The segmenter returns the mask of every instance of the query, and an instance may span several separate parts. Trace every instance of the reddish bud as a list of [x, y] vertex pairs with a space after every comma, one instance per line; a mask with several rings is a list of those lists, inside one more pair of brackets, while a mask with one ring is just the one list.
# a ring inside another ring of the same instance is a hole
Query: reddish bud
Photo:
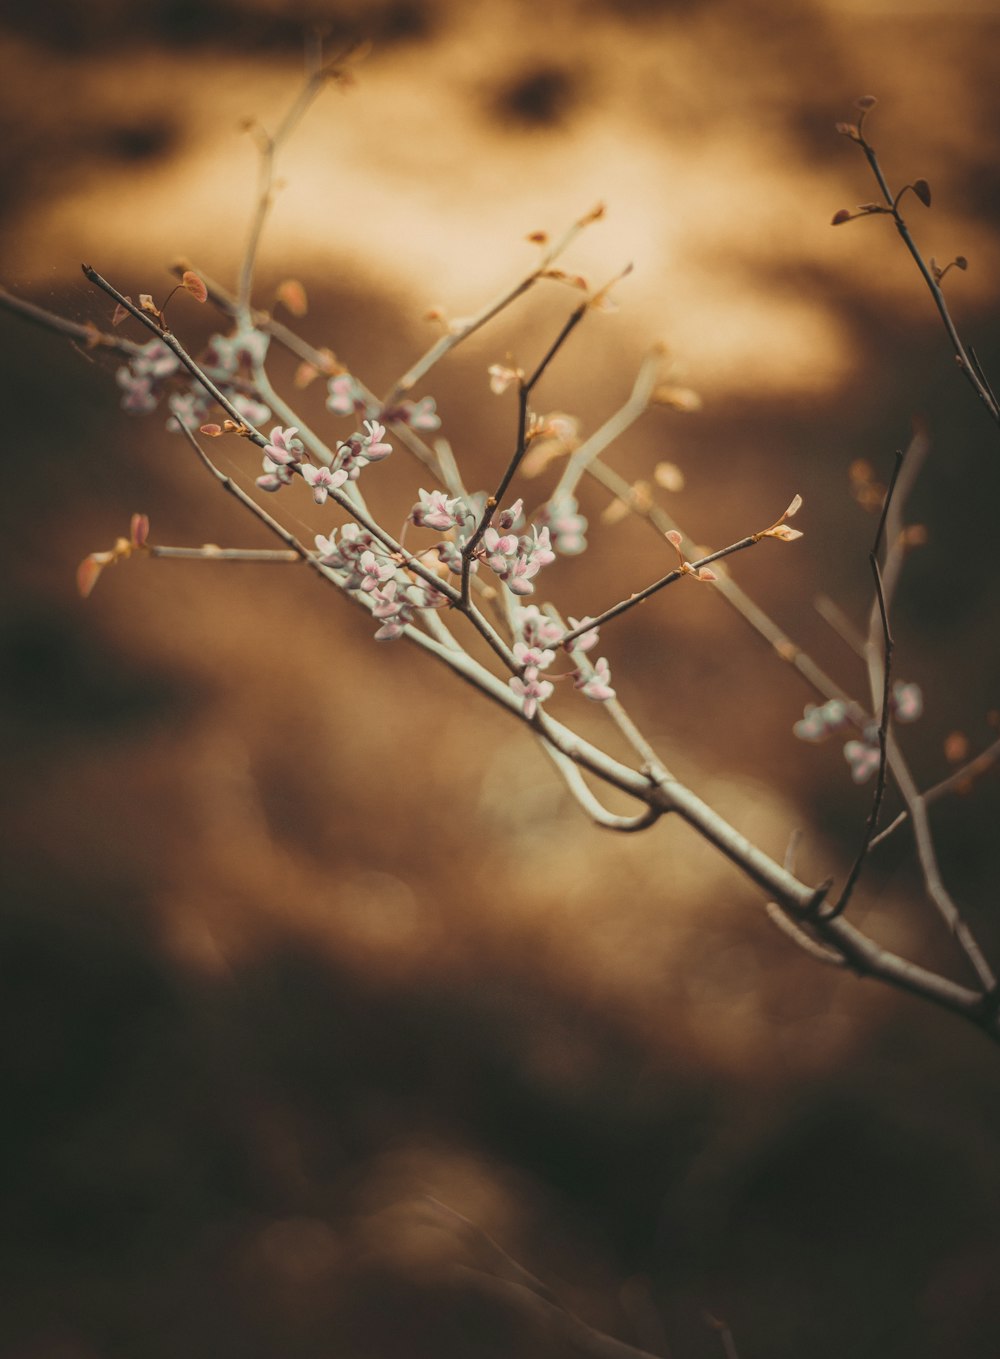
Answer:
[[877, 98], [872, 95], [866, 95], [858, 98], [855, 102], [855, 107], [863, 111], [868, 111], [878, 103]]
[[525, 239], [530, 243], [538, 245], [544, 245], [548, 243], [549, 237], [546, 231], [539, 230], [529, 233]]
[[851, 220], [852, 215], [850, 211], [846, 209], [839, 209], [834, 215], [831, 220], [831, 225], [835, 226]]
[[291, 314], [298, 318], [305, 316], [308, 310], [307, 296], [304, 287], [297, 279], [286, 279], [278, 287], [276, 293], [277, 300], [282, 303]]
[[181, 286], [187, 291], [200, 303], [205, 303], [208, 298], [208, 292], [206, 284], [194, 271], [188, 270], [182, 274]]
[[[95, 586], [98, 578], [107, 561], [101, 560], [98, 554], [92, 554], [83, 560], [77, 568], [76, 577], [76, 583], [79, 594], [84, 598], [88, 598]], [[107, 553], [99, 555], [106, 557]]]
[[955, 258], [954, 263], [956, 267], [963, 271], [967, 270], [968, 266], [968, 262], [966, 257], [960, 255]]
[[143, 547], [146, 543], [148, 538], [150, 525], [148, 516], [144, 514], [134, 514], [131, 519], [130, 530], [130, 541], [134, 547]]
[[221, 426], [216, 423], [207, 423], [199, 427], [199, 432], [205, 436], [213, 438], [220, 437], [224, 432]]
[[967, 758], [969, 751], [969, 744], [968, 739], [962, 731], [952, 731], [944, 741], [944, 751], [946, 759], [951, 763], [956, 764], [960, 763]]

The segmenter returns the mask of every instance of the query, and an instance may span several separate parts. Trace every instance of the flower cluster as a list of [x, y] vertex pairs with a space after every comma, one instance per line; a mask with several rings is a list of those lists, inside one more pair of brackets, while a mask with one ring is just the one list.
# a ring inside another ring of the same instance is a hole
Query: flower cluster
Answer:
[[[532, 579], [542, 567], [556, 560], [547, 527], [532, 526], [529, 532], [519, 534], [515, 531], [523, 525], [523, 501], [519, 498], [512, 506], [497, 513], [492, 524], [484, 531], [469, 566], [474, 572], [480, 560], [499, 577], [514, 595], [523, 596], [533, 593]], [[449, 497], [443, 492], [420, 489], [418, 502], [414, 504], [408, 516], [408, 521], [418, 527], [427, 527], [453, 535], [435, 547], [440, 560], [453, 574], [462, 574], [464, 560], [463, 551], [473, 533], [481, 515], [486, 496], [481, 493], [469, 498]]]
[[[133, 414], [150, 414], [169, 392], [167, 403], [171, 415], [166, 428], [176, 432], [180, 426], [197, 427], [207, 420], [215, 405], [213, 398], [197, 382], [189, 381], [178, 390], [174, 379], [188, 376], [179, 359], [162, 340], [154, 338], [116, 372], [116, 381], [123, 391], [122, 407]], [[211, 338], [200, 360], [200, 367], [229, 400], [241, 418], [254, 426], [268, 419], [270, 411], [253, 393], [252, 379], [255, 368], [262, 364], [267, 350], [269, 336], [256, 329], [237, 331], [229, 336], [216, 335]]]
[[[554, 689], [553, 682], [540, 678], [540, 673], [551, 665], [560, 647], [571, 654], [585, 652], [593, 648], [598, 642], [598, 628], [590, 629], [568, 643], [560, 642], [566, 632], [559, 624], [543, 615], [534, 604], [519, 609], [518, 622], [521, 638], [514, 646], [513, 651], [520, 670], [507, 682], [513, 693], [522, 700], [523, 714], [530, 720], [536, 713], [540, 704], [550, 697]], [[593, 666], [578, 661], [573, 670], [557, 678], [571, 678], [576, 689], [594, 702], [604, 702], [615, 697], [615, 691], [611, 684], [610, 666], [606, 658], [601, 657]], [[570, 626], [573, 632], [590, 621], [569, 618]]]
[[353, 414], [390, 423], [402, 423], [417, 431], [426, 432], [438, 429], [441, 424], [434, 398], [427, 396], [416, 402], [407, 400], [383, 409], [373, 401], [360, 383], [351, 374], [344, 372], [330, 379], [327, 385], [328, 394], [326, 406], [335, 415], [344, 416]]
[[[834, 698], [821, 705], [806, 705], [803, 718], [794, 724], [793, 732], [799, 739], [812, 743], [820, 743], [829, 736], [848, 727], [850, 723], [847, 705], [843, 700]], [[848, 740], [843, 747], [844, 757], [849, 766], [853, 781], [858, 784], [866, 782], [880, 767], [879, 725], [873, 721], [866, 726], [859, 739]], [[916, 721], [923, 712], [923, 699], [921, 690], [915, 683], [898, 681], [891, 687], [890, 710], [895, 720], [904, 723]]]
[[154, 338], [136, 353], [128, 364], [119, 368], [116, 374], [116, 381], [123, 390], [122, 408], [133, 414], [147, 414], [155, 409], [160, 399], [165, 382], [179, 371], [181, 365], [175, 354], [160, 340]]
[[274, 493], [291, 482], [293, 473], [297, 471], [311, 488], [316, 503], [323, 505], [331, 492], [338, 489], [349, 480], [357, 480], [362, 469], [370, 463], [384, 460], [393, 450], [385, 438], [385, 428], [377, 422], [365, 419], [363, 433], [355, 433], [349, 440], [338, 443], [334, 463], [330, 466], [315, 466], [305, 460], [303, 444], [297, 437], [297, 426], [286, 429], [275, 426], [264, 449], [263, 474], [255, 481], [259, 489]]
[[532, 526], [530, 532], [518, 535], [509, 531], [520, 523], [524, 503], [519, 499], [507, 510], [497, 516], [496, 524], [488, 528], [483, 535], [479, 551], [482, 560], [507, 586], [511, 593], [520, 596], [530, 595], [535, 591], [531, 581], [541, 568], [555, 560], [547, 527]]
[[381, 624], [375, 635], [375, 640], [393, 640], [403, 635], [406, 626], [414, 621], [416, 610], [442, 607], [446, 598], [429, 583], [413, 579], [374, 537], [371, 533], [356, 524], [348, 523], [339, 530], [335, 529], [327, 536], [317, 535], [315, 541], [317, 556], [321, 564], [342, 575], [341, 585], [347, 590], [357, 590], [368, 596], [373, 615]]
[[588, 524], [587, 518], [580, 513], [577, 499], [569, 494], [562, 493], [554, 496], [543, 509], [540, 516], [541, 522], [549, 531], [552, 546], [559, 555], [578, 555], [586, 551], [587, 543], [585, 535]]

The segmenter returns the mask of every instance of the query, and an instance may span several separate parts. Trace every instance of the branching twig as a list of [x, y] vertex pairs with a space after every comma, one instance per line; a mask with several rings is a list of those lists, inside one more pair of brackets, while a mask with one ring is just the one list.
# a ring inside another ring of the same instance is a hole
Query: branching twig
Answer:
[[[873, 96], [866, 96], [858, 102], [860, 113], [856, 124], [838, 124], [838, 130], [860, 146], [882, 195], [884, 205], [863, 205], [855, 214], [841, 209], [832, 220], [836, 226], [855, 217], [880, 214], [891, 216], [898, 233], [923, 278], [947, 333], [958, 365], [995, 423], [1000, 425], [1000, 406], [981, 370], [961, 339], [940, 285], [946, 269], [938, 270], [923, 257], [898, 206], [906, 191], [914, 193], [926, 206], [930, 206], [930, 188], [924, 180], [905, 185], [895, 196], [891, 190], [875, 150], [864, 134], [864, 124], [867, 113], [877, 103]], [[965, 268], [964, 260], [958, 259], [959, 266]]]

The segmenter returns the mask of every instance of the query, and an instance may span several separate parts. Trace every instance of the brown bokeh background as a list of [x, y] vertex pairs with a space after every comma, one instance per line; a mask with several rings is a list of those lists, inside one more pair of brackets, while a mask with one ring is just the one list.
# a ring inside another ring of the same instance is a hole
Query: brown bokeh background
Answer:
[[[488, 1232], [592, 1325], [674, 1359], [722, 1353], [705, 1311], [726, 1318], [744, 1355], [993, 1359], [1000, 1341], [1000, 1094], [994, 1049], [952, 1018], [815, 965], [771, 929], [754, 891], [680, 825], [618, 840], [588, 825], [523, 732], [403, 646], [373, 647], [368, 622], [295, 568], [136, 562], [107, 574], [87, 604], [73, 593], [75, 564], [147, 511], [158, 543], [269, 545], [154, 418], [121, 414], [112, 365], [2, 314], [5, 379], [3, 719], [7, 798], [2, 950], [2, 1352], [23, 1359], [153, 1356], [550, 1356], [571, 1352], [565, 1340], [483, 1289], [469, 1242], [425, 1202], [431, 1194]], [[718, 545], [764, 525], [799, 491], [806, 538], [792, 550], [767, 544], [733, 566], [739, 581], [860, 697], [860, 666], [812, 608], [822, 590], [864, 624], [871, 521], [848, 495], [847, 466], [861, 456], [886, 473], [916, 414], [927, 419], [935, 449], [910, 506], [931, 540], [911, 558], [896, 612], [898, 673], [924, 687], [928, 714], [904, 739], [923, 784], [944, 776], [949, 732], [984, 746], [997, 697], [996, 438], [958, 378], [918, 277], [883, 220], [829, 229], [831, 212], [874, 196], [860, 155], [831, 129], [861, 92], [881, 96], [871, 127], [895, 182], [926, 175], [936, 204], [910, 214], [928, 254], [969, 256], [970, 272], [948, 277], [956, 313], [987, 369], [1000, 372], [996, 57], [999, 23], [988, 4], [717, 3], [364, 3], [9, 0], [0, 32], [7, 206], [0, 227], [4, 284], [79, 321], [108, 315], [78, 273], [84, 258], [129, 293], [166, 290], [165, 264], [181, 254], [220, 279], [233, 279], [253, 197], [254, 157], [241, 118], [273, 126], [297, 89], [305, 27], [374, 39], [354, 90], [326, 92], [289, 145], [258, 277], [261, 303], [290, 275], [309, 290], [303, 331], [383, 391], [431, 341], [430, 306], [463, 316], [533, 264], [530, 230], [554, 232], [602, 199], [608, 215], [573, 246], [567, 263], [597, 280], [634, 261], [615, 314], [588, 317], [538, 390], [542, 409], [574, 411], [590, 430], [624, 399], [643, 352], [660, 339], [704, 410], [650, 413], [611, 458], [631, 478], [668, 459], [686, 476], [670, 506], [694, 537]], [[835, 747], [803, 747], [790, 732], [809, 695], [707, 590], [670, 591], [605, 637], [622, 700], [696, 790], [774, 855], [803, 827], [802, 871], [817, 879], [847, 866], [868, 808]], [[428, 380], [469, 481], [488, 483], [510, 447], [514, 411], [485, 384], [488, 363], [543, 354], [573, 300], [556, 285], [522, 301]], [[997, 783], [988, 781], [934, 815], [948, 880], [994, 959], [1000, 957], [995, 911]], [[594, 612], [663, 571], [662, 547], [632, 526], [599, 527], [606, 496], [586, 491], [593, 548], [545, 577], [565, 612]], [[905, 833], [877, 854], [857, 899], [857, 916], [890, 945], [965, 977], [921, 895]], [[401, 455], [369, 473], [372, 500], [395, 523], [422, 481]], [[172, 322], [194, 345], [211, 323], [181, 298]], [[607, 741], [601, 715], [567, 696], [556, 709]], [[298, 494], [294, 527], [329, 524]], [[342, 436], [311, 389], [303, 413]], [[256, 462], [226, 448], [225, 469], [252, 478]]]

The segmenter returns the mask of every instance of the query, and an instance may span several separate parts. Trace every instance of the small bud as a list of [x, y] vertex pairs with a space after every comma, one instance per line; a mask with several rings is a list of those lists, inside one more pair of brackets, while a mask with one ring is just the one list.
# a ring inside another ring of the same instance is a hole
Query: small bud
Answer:
[[664, 535], [667, 541], [680, 553], [683, 540], [681, 533], [676, 530], [669, 530]]
[[960, 255], [955, 258], [954, 263], [957, 268], [963, 271], [967, 270], [968, 266], [968, 262], [966, 257]]
[[684, 489], [685, 481], [684, 475], [680, 468], [670, 462], [663, 461], [656, 465], [653, 476], [656, 484], [669, 492], [679, 492]]
[[858, 98], [855, 102], [855, 107], [863, 111], [868, 111], [878, 103], [877, 98], [872, 95], [866, 95]]
[[216, 423], [208, 423], [200, 426], [199, 431], [202, 435], [212, 438], [221, 437], [224, 432], [222, 427]]
[[931, 205], [931, 189], [926, 179], [921, 178], [914, 181], [911, 187], [916, 195], [925, 206], [929, 208]]
[[139, 301], [140, 307], [144, 310], [156, 314], [158, 310], [152, 297], [150, 294], [140, 294]]
[[778, 524], [765, 532], [762, 536], [771, 537], [784, 542], [790, 542], [801, 538], [803, 535], [802, 531], [794, 529], [784, 524]]
[[530, 243], [542, 246], [548, 243], [549, 237], [546, 231], [538, 230], [530, 233], [525, 239]]
[[130, 530], [130, 541], [134, 547], [143, 547], [148, 539], [150, 525], [148, 516], [144, 514], [134, 514], [131, 519]]
[[702, 399], [699, 394], [692, 389], [667, 384], [656, 388], [652, 395], [651, 400], [654, 404], [663, 405], [680, 412], [690, 413], [700, 410], [703, 404]]
[[964, 733], [959, 731], [954, 731], [945, 739], [944, 746], [945, 756], [949, 763], [958, 764], [967, 758], [969, 751], [969, 744], [968, 739]]
[[702, 567], [698, 569], [696, 578], [700, 581], [705, 582], [713, 582], [718, 579], [717, 575], [708, 567]]
[[605, 214], [606, 209], [604, 203], [598, 203], [593, 209], [578, 220], [577, 225], [583, 227], [601, 219]]
[[831, 220], [831, 225], [839, 225], [852, 219], [852, 213], [847, 209], [839, 209], [834, 215]]
[[839, 122], [835, 124], [835, 130], [841, 135], [846, 136], [855, 141], [860, 140], [860, 135], [858, 127], [853, 124], [845, 122]]

